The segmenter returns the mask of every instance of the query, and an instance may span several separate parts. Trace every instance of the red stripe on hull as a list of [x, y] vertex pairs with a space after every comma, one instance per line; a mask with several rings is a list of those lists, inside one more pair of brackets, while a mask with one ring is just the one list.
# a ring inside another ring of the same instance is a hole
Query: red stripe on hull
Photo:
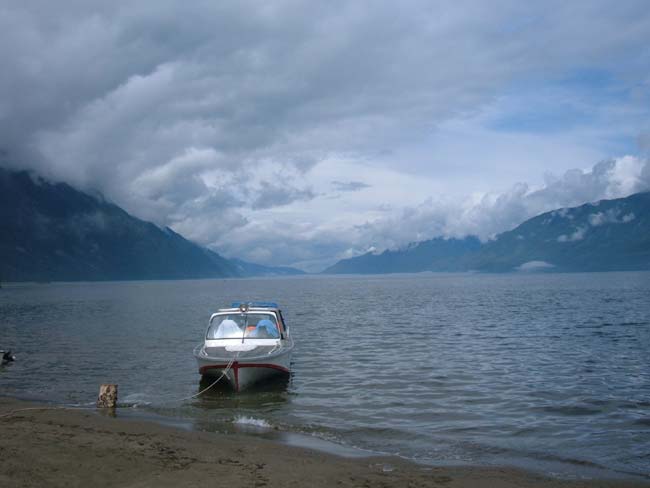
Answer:
[[[290, 373], [290, 370], [282, 366], [277, 365], [268, 363], [235, 363], [231, 367], [232, 369], [237, 370], [240, 368], [256, 368], [254, 367], [274, 369], [286, 373]], [[228, 365], [226, 363], [221, 365], [212, 365], [204, 366], [199, 369], [200, 374], [205, 374], [208, 370], [213, 369], [226, 369]]]

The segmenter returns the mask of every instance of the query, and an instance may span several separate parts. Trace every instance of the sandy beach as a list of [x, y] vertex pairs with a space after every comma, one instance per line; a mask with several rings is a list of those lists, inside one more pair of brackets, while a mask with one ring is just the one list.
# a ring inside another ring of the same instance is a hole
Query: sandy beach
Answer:
[[[650, 486], [650, 483], [615, 480], [592, 480], [570, 481], [545, 478], [533, 473], [507, 468], [431, 468], [390, 458], [371, 458], [349, 459], [244, 435], [226, 435], [202, 432], [187, 432], [145, 421], [124, 420], [118, 415], [113, 417], [89, 410], [44, 409], [43, 406], [0, 397], [0, 487], [74, 487], [78, 486], [163, 487], [194, 486], [264, 487], [331, 487], [581, 487]], [[389, 473], [383, 469], [387, 463], [394, 468]]]

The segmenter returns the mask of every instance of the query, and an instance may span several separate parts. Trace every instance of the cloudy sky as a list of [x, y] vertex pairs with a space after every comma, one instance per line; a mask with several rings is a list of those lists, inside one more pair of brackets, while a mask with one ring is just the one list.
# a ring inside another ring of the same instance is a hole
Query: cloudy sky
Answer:
[[252, 2], [155, 0], [147, 2], [37, 1], [0, 1], [0, 143], [1, 165], [31, 169], [86, 190], [97, 190], [135, 215], [169, 227], [224, 254], [267, 264], [293, 265], [317, 271], [339, 258], [437, 236], [458, 236], [473, 233], [485, 239], [545, 210], [650, 189], [650, 12], [647, 1], [410, 1]]

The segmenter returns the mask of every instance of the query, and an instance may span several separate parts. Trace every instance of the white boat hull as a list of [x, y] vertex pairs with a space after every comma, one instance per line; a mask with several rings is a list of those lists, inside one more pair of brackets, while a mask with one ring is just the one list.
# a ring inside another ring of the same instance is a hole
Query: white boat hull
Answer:
[[264, 357], [260, 358], [244, 358], [232, 361], [232, 365], [227, 361], [206, 357], [196, 356], [199, 373], [206, 377], [215, 378], [222, 376], [230, 383], [234, 390], [238, 392], [244, 390], [252, 385], [274, 376], [290, 374], [290, 353], [288, 350], [286, 354], [278, 355], [268, 358]]

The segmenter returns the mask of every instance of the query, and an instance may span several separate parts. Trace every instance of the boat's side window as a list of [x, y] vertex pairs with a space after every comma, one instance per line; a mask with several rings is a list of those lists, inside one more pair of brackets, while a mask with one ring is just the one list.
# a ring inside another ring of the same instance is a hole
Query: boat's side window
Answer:
[[282, 332], [281, 333], [283, 339], [285, 338], [286, 332], [286, 326], [284, 318], [281, 311], [279, 310], [278, 309], [278, 314], [280, 319], [281, 327]]

